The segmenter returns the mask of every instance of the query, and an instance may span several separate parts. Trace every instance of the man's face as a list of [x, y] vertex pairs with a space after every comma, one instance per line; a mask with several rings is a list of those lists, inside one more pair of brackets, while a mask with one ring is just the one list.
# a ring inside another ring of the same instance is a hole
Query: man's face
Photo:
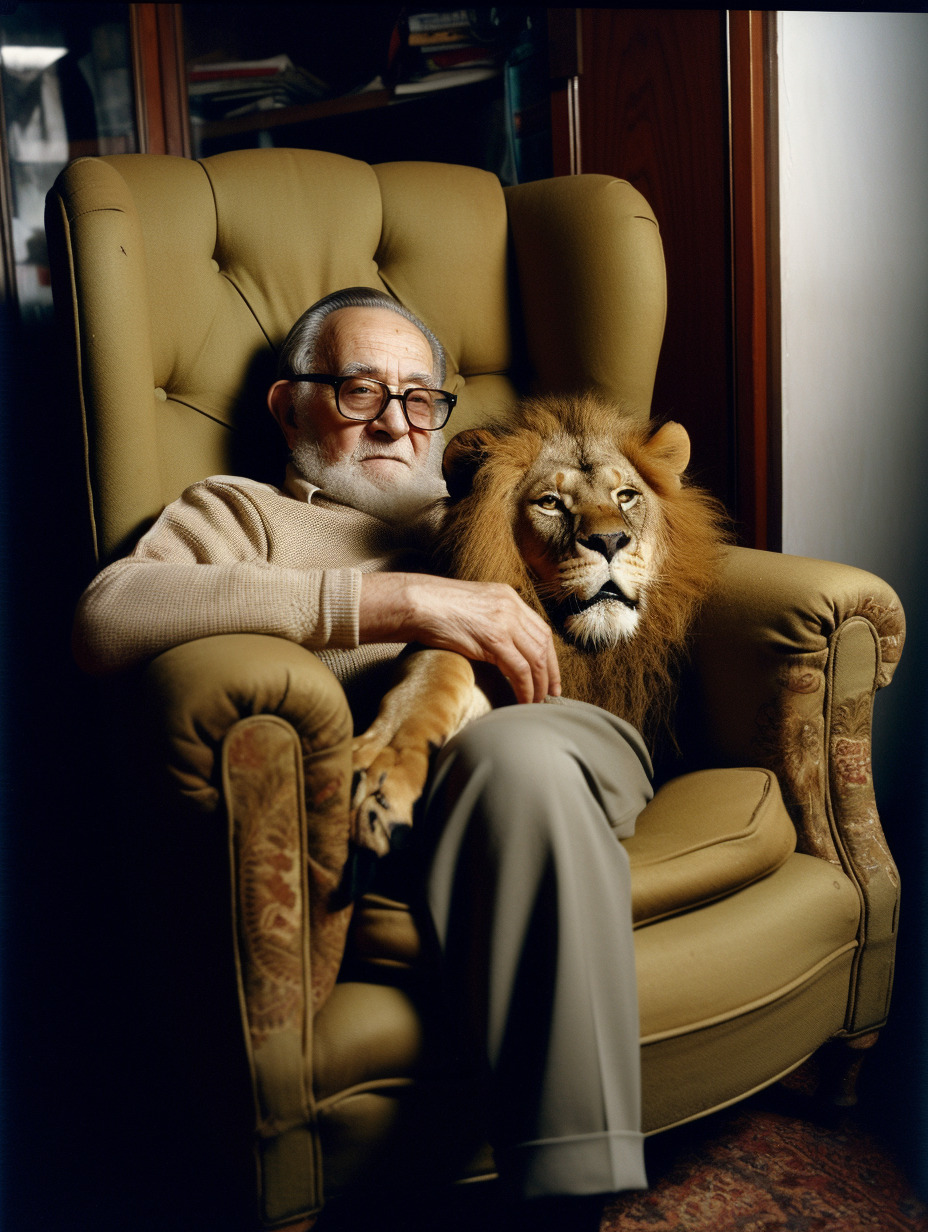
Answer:
[[[350, 464], [371, 483], [379, 487], [403, 486], [414, 479], [429, 457], [433, 434], [409, 426], [399, 402], [393, 400], [375, 422], [357, 422], [343, 418], [336, 408], [334, 389], [328, 386], [296, 382], [275, 385], [287, 386], [296, 417], [291, 433], [280, 419], [291, 450], [303, 439], [313, 444], [324, 464]], [[317, 349], [320, 361], [315, 367], [335, 376], [366, 374], [386, 384], [394, 394], [415, 386], [434, 385], [430, 343], [411, 322], [388, 309], [354, 307], [337, 310], [326, 319]]]

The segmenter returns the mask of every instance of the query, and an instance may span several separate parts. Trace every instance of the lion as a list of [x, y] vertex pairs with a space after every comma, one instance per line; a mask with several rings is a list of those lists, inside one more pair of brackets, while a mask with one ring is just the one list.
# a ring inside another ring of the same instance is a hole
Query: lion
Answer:
[[[634, 724], [652, 743], [659, 729], [670, 731], [677, 682], [695, 615], [716, 578], [729, 532], [725, 510], [712, 495], [683, 478], [690, 456], [689, 436], [679, 422], [654, 423], [624, 414], [601, 394], [524, 400], [508, 418], [484, 427], [462, 431], [449, 442], [442, 463], [450, 496], [437, 548], [438, 570], [465, 580], [507, 583], [552, 626], [565, 697], [591, 702]], [[403, 659], [400, 680], [386, 695], [373, 725], [354, 744], [353, 834], [355, 843], [383, 854], [408, 838], [413, 808], [424, 786], [431, 754], [466, 723], [500, 702], [493, 689], [479, 687], [472, 663], [451, 651], [419, 649]]]

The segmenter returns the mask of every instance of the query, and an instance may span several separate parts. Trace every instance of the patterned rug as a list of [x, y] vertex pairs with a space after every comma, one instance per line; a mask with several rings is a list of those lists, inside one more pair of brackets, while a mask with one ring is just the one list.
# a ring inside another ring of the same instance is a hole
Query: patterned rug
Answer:
[[882, 1145], [861, 1127], [854, 1113], [829, 1113], [797, 1093], [780, 1087], [723, 1113], [648, 1141], [650, 1191], [615, 1198], [606, 1206], [600, 1232], [865, 1232], [920, 1232], [928, 1229], [928, 1207], [918, 1199], [903, 1173]]

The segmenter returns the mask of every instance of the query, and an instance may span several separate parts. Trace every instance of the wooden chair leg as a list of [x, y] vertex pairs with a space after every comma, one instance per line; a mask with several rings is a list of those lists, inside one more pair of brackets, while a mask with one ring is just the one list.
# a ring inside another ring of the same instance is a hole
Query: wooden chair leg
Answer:
[[839, 1107], [853, 1107], [858, 1103], [857, 1084], [860, 1070], [868, 1052], [877, 1043], [879, 1032], [871, 1032], [858, 1037], [836, 1041], [831, 1046], [826, 1075], [826, 1093], [831, 1103]]

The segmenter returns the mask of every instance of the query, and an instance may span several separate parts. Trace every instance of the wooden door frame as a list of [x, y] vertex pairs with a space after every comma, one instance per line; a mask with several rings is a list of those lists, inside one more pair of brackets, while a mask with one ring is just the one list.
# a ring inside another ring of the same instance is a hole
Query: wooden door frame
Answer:
[[[730, 461], [741, 541], [750, 546], [779, 550], [782, 541], [779, 234], [777, 135], [776, 11], [720, 11], [727, 32], [728, 168], [731, 366]], [[583, 48], [580, 33], [580, 9], [550, 9], [553, 153], [556, 176], [583, 172], [583, 154], [578, 101], [583, 75]]]
[[579, 109], [579, 85], [582, 72], [582, 45], [581, 12], [580, 8], [549, 8], [547, 12], [551, 103], [552, 164], [554, 176], [579, 174], [581, 170], [581, 155]]
[[183, 30], [182, 4], [131, 3], [130, 8], [130, 32], [139, 148], [141, 152], [191, 157], [191, 153]]
[[782, 499], [778, 168], [776, 11], [728, 11], [729, 165], [731, 223], [732, 373], [734, 420], [734, 466], [738, 488], [738, 508], [743, 543], [779, 551], [782, 540]]

